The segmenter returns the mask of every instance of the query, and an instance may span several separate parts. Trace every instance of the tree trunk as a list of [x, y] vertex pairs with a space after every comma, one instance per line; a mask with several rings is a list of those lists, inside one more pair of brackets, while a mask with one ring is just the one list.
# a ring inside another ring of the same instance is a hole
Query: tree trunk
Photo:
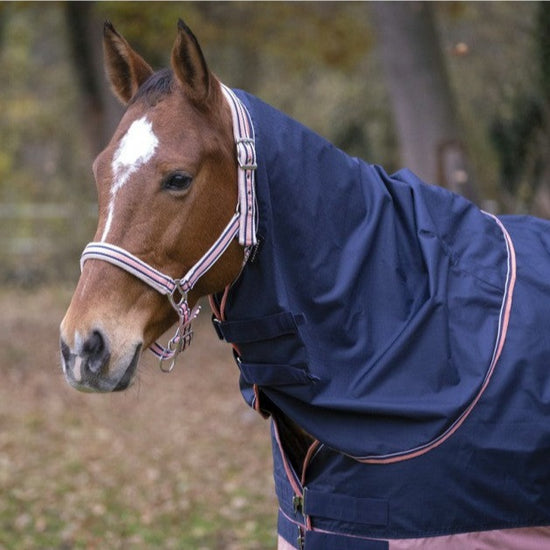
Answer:
[[82, 92], [83, 116], [84, 126], [89, 138], [91, 153], [94, 156], [106, 146], [122, 114], [122, 108], [110, 93], [105, 76], [103, 65], [102, 38], [102, 22], [93, 14], [93, 2], [66, 2], [65, 9], [69, 40], [69, 46], [72, 53], [75, 71], [75, 77]]
[[472, 199], [476, 198], [464, 147], [461, 141], [453, 99], [437, 34], [431, 5], [427, 2], [372, 2], [371, 9], [377, 31], [379, 50], [386, 79], [401, 151], [402, 162], [427, 182], [439, 184]]
[[537, 17], [538, 22], [536, 36], [541, 96], [542, 99], [543, 123], [541, 131], [541, 142], [540, 146], [542, 162], [542, 171], [541, 184], [536, 194], [534, 214], [548, 218], [550, 217], [550, 160], [547, 153], [550, 149], [550, 5], [546, 2], [539, 2]]

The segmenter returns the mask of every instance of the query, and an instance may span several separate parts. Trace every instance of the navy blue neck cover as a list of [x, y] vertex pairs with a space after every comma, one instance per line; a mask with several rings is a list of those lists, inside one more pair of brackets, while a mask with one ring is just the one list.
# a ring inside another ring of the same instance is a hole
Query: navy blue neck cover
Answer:
[[256, 179], [261, 246], [230, 292], [220, 333], [238, 348], [242, 395], [251, 406], [255, 405], [254, 384], [267, 404], [271, 402], [326, 446], [359, 459], [396, 456], [424, 448], [449, 432], [481, 392], [502, 339], [503, 316], [510, 285], [510, 254], [502, 228], [495, 220], [464, 199], [436, 186], [425, 184], [407, 169], [390, 176], [381, 168], [350, 157], [307, 128], [247, 93], [236, 92], [252, 116], [255, 129], [258, 165]]

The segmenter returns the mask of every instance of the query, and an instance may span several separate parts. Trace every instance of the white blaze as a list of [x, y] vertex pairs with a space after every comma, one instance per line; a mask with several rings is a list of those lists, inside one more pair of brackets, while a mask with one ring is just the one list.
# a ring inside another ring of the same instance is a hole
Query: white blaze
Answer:
[[134, 121], [122, 139], [113, 157], [112, 166], [113, 181], [110, 193], [110, 200], [107, 219], [101, 240], [104, 242], [110, 229], [112, 222], [116, 197], [117, 193], [127, 182], [130, 176], [149, 160], [153, 156], [158, 144], [158, 140], [152, 129], [152, 125], [145, 116], [137, 120]]

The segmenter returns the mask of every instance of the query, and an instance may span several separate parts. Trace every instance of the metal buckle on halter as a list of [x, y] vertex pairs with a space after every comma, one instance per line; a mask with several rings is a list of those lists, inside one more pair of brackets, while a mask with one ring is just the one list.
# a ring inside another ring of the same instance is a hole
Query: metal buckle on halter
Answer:
[[[174, 367], [179, 354], [185, 350], [191, 343], [193, 337], [192, 322], [199, 314], [201, 307], [196, 305], [191, 311], [185, 299], [182, 299], [181, 304], [177, 310], [180, 320], [174, 336], [169, 341], [166, 348], [162, 348], [163, 352], [157, 355], [159, 358], [159, 366], [161, 371], [165, 373], [170, 373]], [[165, 367], [165, 361], [172, 359], [169, 365]]]
[[[253, 163], [245, 163], [242, 159], [242, 156], [247, 159], [248, 155], [248, 151], [244, 147], [239, 147], [247, 145], [245, 144], [250, 144], [254, 147], [255, 141], [253, 138], [243, 137], [238, 138], [236, 141], [237, 157], [237, 161], [240, 168], [244, 170], [257, 170], [257, 164], [255, 161], [255, 148], [253, 147], [251, 149], [253, 156]], [[245, 153], [241, 156], [241, 152]]]
[[[170, 373], [173, 369], [179, 355], [189, 344], [192, 337], [192, 333], [190, 325], [191, 317], [190, 309], [187, 303], [188, 292], [183, 287], [180, 280], [174, 280], [175, 284], [173, 290], [167, 296], [170, 303], [178, 315], [179, 319], [179, 323], [175, 334], [169, 341], [165, 350], [166, 354], [159, 355], [159, 366], [161, 371], [165, 373]], [[171, 359], [170, 363], [166, 368], [165, 363], [166, 359]]]
[[[168, 294], [168, 298], [173, 308], [181, 315], [181, 309], [183, 304], [187, 303], [188, 291], [184, 290], [181, 284], [181, 280], [174, 280], [175, 285], [174, 288], [170, 294]], [[178, 299], [177, 293], [180, 297]]]

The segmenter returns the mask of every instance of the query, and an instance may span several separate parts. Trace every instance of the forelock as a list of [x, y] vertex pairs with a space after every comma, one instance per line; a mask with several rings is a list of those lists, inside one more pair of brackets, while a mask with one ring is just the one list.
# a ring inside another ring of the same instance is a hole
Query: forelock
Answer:
[[145, 102], [150, 106], [153, 106], [167, 96], [171, 94], [174, 88], [174, 76], [171, 69], [163, 69], [156, 72], [147, 79], [140, 87], [130, 103], [131, 104], [141, 100]]

